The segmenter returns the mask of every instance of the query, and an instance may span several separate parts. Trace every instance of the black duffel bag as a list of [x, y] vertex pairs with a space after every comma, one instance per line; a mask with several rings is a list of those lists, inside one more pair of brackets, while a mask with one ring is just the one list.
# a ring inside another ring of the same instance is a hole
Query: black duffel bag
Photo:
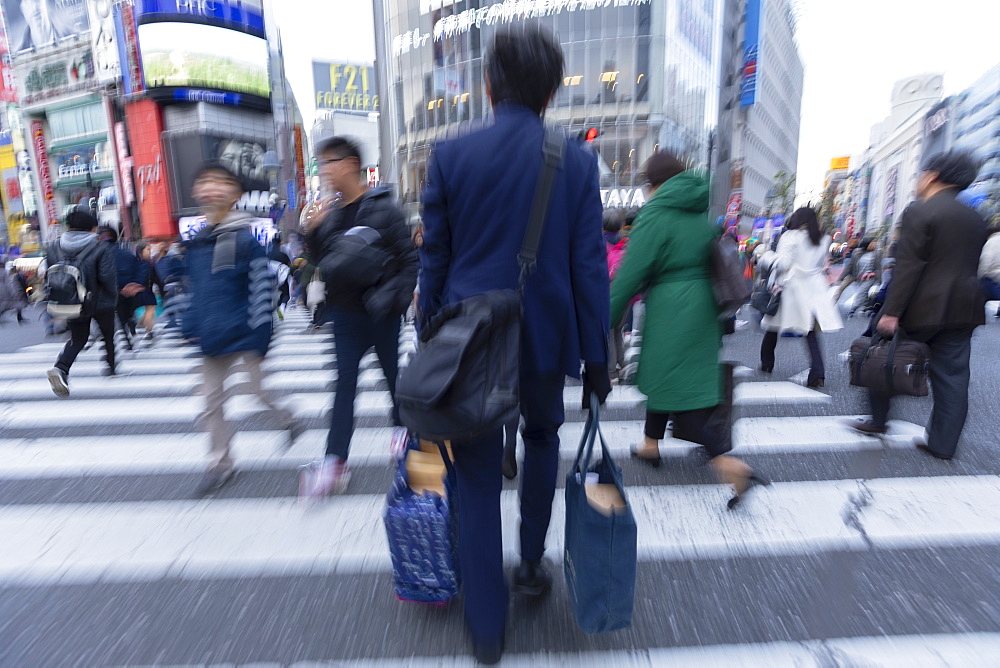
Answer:
[[526, 278], [534, 270], [535, 260], [556, 171], [561, 163], [565, 138], [561, 130], [546, 127], [543, 150], [543, 161], [518, 262], [521, 270], [517, 289], [493, 290], [444, 306], [420, 332], [420, 345], [407, 366], [399, 370], [395, 396], [402, 424], [418, 436], [427, 440], [461, 442], [470, 440], [515, 421], [519, 410], [519, 375], [521, 328], [521, 296]]
[[773, 316], [777, 314], [780, 306], [781, 295], [780, 291], [775, 292], [768, 288], [765, 281], [755, 288], [751, 296], [751, 306], [765, 316]]
[[864, 337], [857, 339], [852, 343], [849, 354], [850, 385], [864, 387], [883, 395], [904, 395], [922, 397], [928, 395], [928, 380], [930, 357], [930, 347], [922, 342], [904, 339], [898, 328], [892, 339], [887, 339], [877, 334], [870, 339]]
[[328, 286], [349, 287], [360, 289], [368, 289], [380, 283], [386, 276], [393, 257], [383, 246], [381, 234], [373, 228], [365, 226], [356, 226], [339, 235], [319, 265], [322, 277]]

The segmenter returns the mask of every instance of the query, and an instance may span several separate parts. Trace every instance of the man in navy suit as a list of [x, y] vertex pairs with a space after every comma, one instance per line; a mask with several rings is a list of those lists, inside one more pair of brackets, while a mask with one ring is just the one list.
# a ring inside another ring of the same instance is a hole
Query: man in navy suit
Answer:
[[[516, 288], [519, 272], [518, 259], [542, 163], [543, 125], [541, 115], [563, 78], [563, 54], [553, 35], [532, 26], [498, 31], [484, 61], [485, 83], [495, 116], [491, 125], [437, 145], [430, 160], [423, 198], [424, 245], [421, 251], [419, 314], [424, 323], [443, 306], [491, 290]], [[547, 591], [552, 580], [541, 565], [559, 464], [559, 429], [564, 419], [564, 376], [580, 377], [581, 363], [584, 368], [584, 397], [595, 391], [602, 403], [610, 392], [608, 369], [609, 287], [596, 156], [576, 141], [569, 141], [554, 183], [534, 273], [526, 281], [523, 299], [521, 406], [525, 451], [521, 480], [520, 564], [514, 574], [513, 591], [537, 596]], [[456, 443], [454, 449], [458, 479], [460, 554], [466, 618], [476, 657], [483, 663], [496, 663], [502, 654], [508, 594], [502, 568], [500, 497], [503, 433], [500, 429], [474, 443]]]

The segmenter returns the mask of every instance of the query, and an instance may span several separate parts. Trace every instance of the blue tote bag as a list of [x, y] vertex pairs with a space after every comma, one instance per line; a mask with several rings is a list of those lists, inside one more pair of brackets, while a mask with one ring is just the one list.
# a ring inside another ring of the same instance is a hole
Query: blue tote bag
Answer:
[[[578, 624], [585, 633], [599, 633], [628, 628], [631, 624], [634, 603], [637, 551], [637, 528], [623, 488], [621, 472], [613, 462], [599, 427], [599, 403], [596, 395], [591, 398], [591, 408], [573, 467], [566, 478], [565, 491], [566, 518], [564, 568], [567, 585]], [[592, 466], [591, 461], [596, 438], [600, 438], [602, 458]]]
[[[444, 497], [431, 492], [417, 493], [410, 487], [405, 464], [406, 450], [398, 461], [397, 472], [389, 493], [383, 517], [392, 562], [394, 586], [397, 597], [402, 600], [422, 603], [443, 604], [457, 595], [460, 583], [457, 550], [456, 472], [444, 447], [439, 445], [447, 471]], [[410, 437], [407, 450], [418, 449], [416, 439]]]

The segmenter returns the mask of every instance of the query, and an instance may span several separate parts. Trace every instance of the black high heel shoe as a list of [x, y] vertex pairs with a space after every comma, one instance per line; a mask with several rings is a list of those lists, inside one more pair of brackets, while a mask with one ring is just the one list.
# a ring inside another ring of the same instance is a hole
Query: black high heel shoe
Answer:
[[639, 454], [640, 450], [637, 446], [637, 444], [632, 444], [630, 447], [630, 453], [632, 458], [640, 461], [654, 468], [659, 468], [661, 464], [661, 458], [658, 454], [656, 458], [644, 456]]
[[757, 485], [762, 486], [770, 486], [770, 481], [760, 475], [755, 471], [752, 470], [746, 481], [746, 487], [742, 493], [735, 494], [727, 503], [727, 508], [731, 510], [735, 509], [750, 490]]

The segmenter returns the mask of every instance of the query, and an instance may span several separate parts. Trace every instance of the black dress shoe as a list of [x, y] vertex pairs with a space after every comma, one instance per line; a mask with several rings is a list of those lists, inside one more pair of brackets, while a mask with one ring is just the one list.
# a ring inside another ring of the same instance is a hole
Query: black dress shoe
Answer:
[[916, 448], [938, 459], [948, 461], [952, 459], [952, 456], [948, 456], [940, 454], [930, 449], [926, 442], [919, 440], [915, 443]]
[[640, 454], [640, 447], [636, 444], [630, 445], [630, 451], [631, 457], [640, 461], [654, 468], [659, 468], [662, 460], [658, 453], [656, 457], [651, 457]]
[[887, 428], [884, 426], [877, 426], [874, 422], [867, 420], [853, 420], [846, 422], [848, 426], [861, 433], [867, 435], [883, 435], [887, 433]]
[[508, 480], [512, 480], [516, 478], [518, 470], [516, 455], [516, 440], [512, 443], [505, 444], [502, 461], [502, 475]]
[[825, 382], [825, 378], [821, 377], [818, 377], [807, 380], [807, 388], [820, 388], [824, 387]]
[[502, 638], [501, 640], [486, 642], [478, 642], [473, 639], [473, 653], [474, 657], [479, 664], [488, 665], [493, 665], [498, 663], [502, 656], [504, 649], [504, 643]]
[[759, 368], [761, 372], [769, 374], [773, 372], [773, 365], [771, 366], [767, 366], [762, 364]]
[[534, 562], [525, 560], [521, 560], [520, 564], [515, 571], [511, 588], [511, 592], [531, 596], [540, 596], [548, 591], [552, 583], [551, 577], [538, 561]]

